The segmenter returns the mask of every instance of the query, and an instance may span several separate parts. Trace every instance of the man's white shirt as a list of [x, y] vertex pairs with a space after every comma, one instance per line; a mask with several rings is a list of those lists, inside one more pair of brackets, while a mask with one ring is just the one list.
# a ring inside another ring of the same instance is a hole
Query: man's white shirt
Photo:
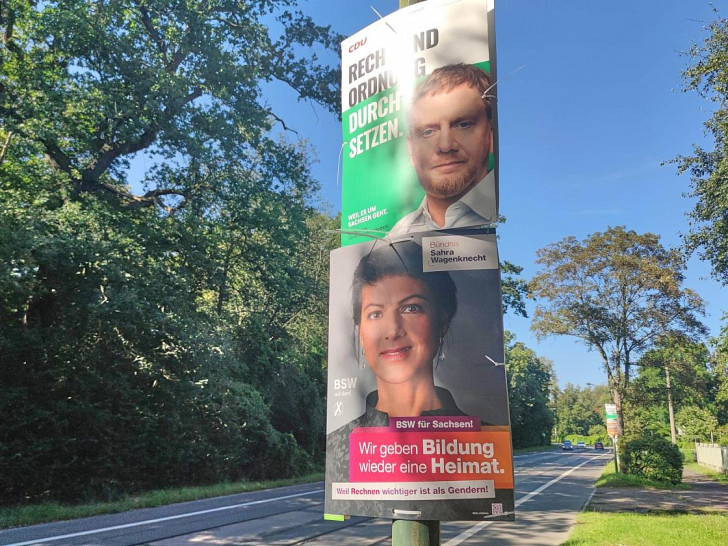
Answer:
[[459, 200], [448, 207], [445, 214], [445, 223], [441, 226], [437, 225], [432, 218], [428, 209], [426, 195], [418, 208], [405, 216], [396, 223], [390, 231], [389, 235], [402, 235], [412, 232], [468, 227], [476, 227], [491, 224], [497, 221], [494, 171], [490, 171], [486, 176]]

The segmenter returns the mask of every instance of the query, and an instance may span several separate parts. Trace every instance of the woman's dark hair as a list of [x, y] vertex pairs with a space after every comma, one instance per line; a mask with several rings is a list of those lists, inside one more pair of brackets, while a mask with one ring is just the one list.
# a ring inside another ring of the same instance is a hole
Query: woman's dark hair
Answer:
[[444, 332], [449, 325], [457, 309], [456, 288], [455, 284], [447, 272], [423, 272], [422, 247], [413, 241], [408, 240], [379, 246], [363, 257], [355, 270], [352, 285], [352, 310], [355, 325], [359, 326], [361, 321], [362, 293], [364, 285], [373, 285], [384, 277], [406, 275], [423, 281], [433, 294], [439, 328]]

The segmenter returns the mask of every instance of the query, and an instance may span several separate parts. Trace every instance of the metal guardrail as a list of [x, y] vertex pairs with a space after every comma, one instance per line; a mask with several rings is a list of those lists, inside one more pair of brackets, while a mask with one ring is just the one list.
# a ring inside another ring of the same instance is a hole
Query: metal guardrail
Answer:
[[698, 464], [716, 470], [716, 471], [728, 474], [728, 447], [716, 444], [696, 443], [696, 455]]

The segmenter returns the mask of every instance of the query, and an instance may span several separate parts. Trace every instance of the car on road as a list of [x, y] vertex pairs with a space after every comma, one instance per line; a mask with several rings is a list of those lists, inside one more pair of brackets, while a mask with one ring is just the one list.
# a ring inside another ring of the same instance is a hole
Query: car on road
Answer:
[[570, 440], [564, 440], [562, 443], [562, 450], [573, 450], [573, 448], [572, 444]]
[[584, 441], [578, 441], [576, 447], [578, 449], [586, 449], [586, 445]]
[[604, 446], [602, 442], [600, 441], [596, 441], [594, 445], [594, 448], [597, 450], [603, 450], [604, 448]]

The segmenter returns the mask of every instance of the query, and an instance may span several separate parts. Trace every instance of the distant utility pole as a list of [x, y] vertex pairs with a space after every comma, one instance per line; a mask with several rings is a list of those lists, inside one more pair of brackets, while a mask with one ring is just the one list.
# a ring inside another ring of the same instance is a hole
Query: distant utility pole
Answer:
[[671, 438], [673, 444], [677, 445], [675, 421], [674, 416], [673, 403], [669, 370], [669, 366], [667, 361], [664, 366], [665, 372], [667, 392], [668, 402], [669, 420], [670, 424]]

